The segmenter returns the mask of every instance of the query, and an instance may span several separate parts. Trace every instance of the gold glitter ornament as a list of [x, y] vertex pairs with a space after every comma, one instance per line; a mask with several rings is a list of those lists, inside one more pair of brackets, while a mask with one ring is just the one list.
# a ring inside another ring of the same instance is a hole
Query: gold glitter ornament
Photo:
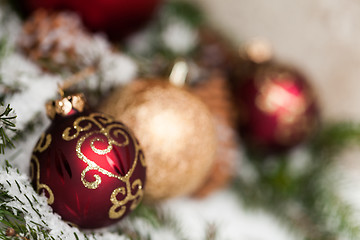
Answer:
[[236, 134], [234, 128], [235, 122], [234, 107], [232, 104], [231, 98], [227, 83], [227, 80], [221, 72], [212, 73], [207, 79], [192, 87], [191, 91], [203, 101], [208, 107], [213, 116], [216, 128], [217, 137], [218, 141], [216, 154], [213, 166], [209, 175], [205, 182], [195, 193], [195, 197], [205, 197], [215, 191], [224, 188], [228, 185], [235, 175], [236, 165], [236, 156], [237, 149]]
[[136, 80], [123, 89], [119, 88], [115, 90], [99, 109], [104, 112], [112, 115], [126, 124], [132, 129], [143, 147], [147, 163], [147, 185], [145, 191], [145, 200], [152, 202], [177, 196], [191, 194], [200, 187], [207, 178], [213, 163], [217, 144], [213, 120], [211, 115], [207, 108], [199, 99], [183, 88], [177, 87], [168, 82], [169, 81], [155, 80]]

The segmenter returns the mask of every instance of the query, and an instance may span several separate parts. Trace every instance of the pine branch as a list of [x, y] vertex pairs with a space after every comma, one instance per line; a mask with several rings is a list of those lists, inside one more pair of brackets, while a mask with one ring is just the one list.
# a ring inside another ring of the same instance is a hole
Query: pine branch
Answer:
[[280, 220], [294, 230], [299, 231], [307, 240], [325, 240], [338, 239], [344, 235], [352, 236], [352, 239], [358, 239], [360, 235], [359, 225], [354, 224], [351, 207], [345, 203], [337, 196], [334, 184], [329, 184], [329, 179], [327, 178], [333, 167], [333, 162], [336, 156], [343, 150], [352, 143], [359, 141], [360, 131], [360, 126], [355, 124], [343, 123], [338, 123], [324, 126], [306, 147], [308, 154], [310, 164], [300, 176], [293, 176], [289, 168], [291, 157], [290, 155], [277, 156], [270, 159], [252, 155], [248, 155], [249, 160], [252, 164], [258, 176], [254, 182], [250, 182], [246, 181], [240, 176], [234, 181], [233, 188], [238, 194], [243, 202], [250, 207], [263, 208], [277, 216]]
[[203, 24], [205, 20], [204, 21], [205, 18], [202, 12], [197, 6], [192, 3], [184, 1], [172, 0], [174, 1], [170, 1], [164, 5], [162, 12], [163, 16], [168, 18], [171, 17], [175, 17], [181, 19], [189, 24], [194, 27], [198, 27], [202, 24]]
[[[134, 58], [138, 64], [140, 72], [140, 75], [149, 76], [165, 76], [169, 74], [169, 70], [176, 60], [180, 58], [193, 58], [196, 48], [196, 36], [193, 41], [194, 45], [191, 44], [184, 49], [174, 49], [174, 46], [169, 46], [164, 39], [168, 29], [174, 27], [174, 25], [179, 24], [188, 31], [197, 36], [200, 28], [205, 23], [205, 18], [199, 7], [192, 3], [180, 0], [171, 0], [169, 1], [165, 1], [161, 8], [157, 17], [150, 25], [147, 32], [144, 33], [142, 46], [143, 45], [147, 46], [140, 51], [129, 42], [125, 47], [126, 53]], [[181, 36], [186, 38], [185, 35]]]
[[5, 150], [5, 147], [13, 148], [15, 147], [11, 139], [11, 137], [9, 137], [9, 134], [15, 135], [16, 130], [15, 127], [15, 123], [16, 115], [12, 108], [11, 108], [9, 104], [5, 107], [1, 103], [0, 108], [0, 153], [4, 154]]
[[323, 126], [322, 130], [318, 132], [310, 142], [308, 146], [313, 155], [316, 155], [323, 158], [328, 158], [332, 159], [332, 156], [337, 154], [347, 146], [352, 143], [355, 143], [360, 140], [360, 124], [358, 124], [347, 122], [340, 122], [338, 123], [330, 123]]
[[[18, 186], [17, 187], [19, 194], [25, 194], [19, 184], [16, 180], [11, 183], [11, 179], [4, 184], [0, 184], [0, 211], [1, 221], [3, 231], [1, 231], [2, 235], [11, 236], [6, 232], [10, 229], [14, 232], [13, 236], [25, 237], [26, 238], [31, 236], [31, 239], [50, 239], [50, 237], [45, 229], [39, 223], [39, 227], [35, 228], [27, 225], [24, 217], [29, 212], [24, 208], [19, 208], [14, 206], [15, 202], [19, 203], [19, 206], [26, 204], [15, 196], [11, 196], [6, 188], [15, 187], [14, 184]], [[10, 172], [14, 172], [10, 164], [6, 160], [6, 165], [3, 170], [5, 172], [2, 174], [10, 174]], [[37, 209], [33, 208], [35, 212], [39, 213]], [[45, 238], [38, 238], [42, 236]], [[33, 199], [37, 199], [34, 196]], [[40, 236], [39, 231], [41, 234]]]
[[[129, 221], [135, 221], [138, 219], [144, 220], [150, 224], [154, 229], [167, 229], [173, 232], [177, 239], [182, 240], [187, 240], [187, 238], [183, 232], [183, 230], [178, 222], [174, 216], [169, 212], [165, 210], [158, 206], [152, 205], [141, 204], [130, 214], [129, 218], [132, 219]], [[133, 230], [125, 229], [123, 228], [121, 231], [134, 238], [130, 239], [143, 240], [148, 239], [150, 240], [151, 238], [149, 235], [144, 238], [143, 234], [137, 232]]]
[[[86, 234], [79, 231], [75, 228], [72, 228], [59, 219], [57, 223], [50, 226], [65, 227], [64, 233], [57, 235], [52, 234], [48, 224], [48, 218], [50, 213], [46, 213], [43, 208], [48, 208], [46, 201], [39, 201], [39, 197], [34, 193], [32, 188], [25, 179], [21, 179], [21, 175], [6, 161], [6, 166], [0, 172], [0, 206], [0, 227], [0, 236], [6, 236], [6, 232], [10, 229], [14, 232], [14, 236], [18, 236], [36, 240], [37, 239], [63, 239], [72, 235], [74, 239], [94, 239], [102, 240], [107, 238], [95, 232]], [[137, 217], [144, 221], [148, 221], [155, 228], [165, 228], [173, 231], [177, 239], [186, 239], [182, 234], [181, 229], [175, 219], [169, 214], [156, 207], [141, 205], [129, 218], [130, 225]], [[130, 228], [123, 227], [118, 229], [115, 235], [121, 236], [133, 240], [151, 240], [152, 238], [150, 234], [144, 236], [143, 229], [134, 227]], [[12, 189], [16, 192], [9, 193], [8, 189]]]
[[[257, 175], [256, 179], [251, 182], [244, 180], [240, 175], [234, 182], [234, 191], [238, 193], [242, 200], [247, 206], [266, 209], [280, 219], [291, 228], [295, 228], [308, 240], [324, 240], [339, 239], [339, 236], [347, 235], [354, 239], [360, 239], [359, 227], [353, 224], [351, 217], [351, 208], [342, 202], [334, 192], [333, 186], [324, 180], [332, 167], [333, 158], [349, 144], [359, 140], [360, 126], [348, 123], [324, 125], [307, 146], [311, 163], [307, 168], [305, 172], [298, 176], [294, 176], [290, 170], [291, 155], [276, 156], [271, 160], [256, 156], [248, 156]], [[32, 239], [50, 239], [61, 238], [65, 233], [58, 235], [51, 235], [47, 220], [42, 210], [45, 205], [35, 193], [24, 192], [23, 189], [30, 187], [28, 181], [21, 181], [22, 175], [16, 174], [14, 169], [8, 164], [4, 169], [0, 170], [0, 175], [6, 176], [7, 180], [2, 179], [0, 186], [0, 221], [4, 227], [0, 234], [0, 238], [15, 237], [24, 237]], [[178, 55], [172, 49], [165, 47], [160, 37], [169, 16], [177, 21], [187, 23], [196, 30], [205, 21], [200, 11], [190, 4], [179, 1], [169, 1], [164, 7], [159, 21], [153, 24], [152, 35], [149, 52], [142, 57], [138, 57], [140, 63], [144, 64], [144, 72], [150, 71], [159, 66], [166, 70], [169, 65]], [[139, 219], [146, 221], [155, 229], [164, 228], [169, 229], [174, 232], [178, 239], [186, 239], [179, 224], [171, 214], [157, 207], [142, 205], [130, 215], [130, 222]], [[11, 135], [15, 130], [15, 115], [9, 105], [0, 109], [0, 152], [4, 152], [6, 147], [14, 147]], [[123, 228], [118, 229], [118, 236], [126, 236], [131, 239], [136, 240], [151, 239], [150, 234], [144, 234], [140, 228]], [[101, 239], [101, 235], [95, 233], [85, 234], [75, 230], [69, 232], [72, 239]], [[206, 233], [206, 239], [211, 240], [216, 239], [216, 227], [210, 224]], [[0, 44], [0, 59], [8, 52], [7, 39], [1, 39]], [[159, 56], [163, 62], [155, 61], [154, 55]], [[5, 99], [4, 93], [0, 93], [0, 102]], [[183, 55], [191, 57], [192, 51], [188, 51]], [[16, 194], [10, 194], [10, 190], [17, 190]], [[21, 136], [26, 136], [28, 132], [23, 131]], [[31, 219], [33, 215], [37, 220]]]
[[0, 41], [0, 59], [2, 59], [6, 54], [8, 50], [7, 47], [7, 40], [5, 36], [1, 38]]
[[217, 238], [217, 226], [215, 224], [211, 223], [207, 224], [207, 225], [205, 237], [205, 240], [216, 240]]

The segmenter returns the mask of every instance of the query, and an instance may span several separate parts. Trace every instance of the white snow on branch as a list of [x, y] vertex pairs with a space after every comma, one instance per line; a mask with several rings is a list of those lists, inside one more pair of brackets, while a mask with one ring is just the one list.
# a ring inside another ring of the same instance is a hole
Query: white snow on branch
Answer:
[[167, 24], [167, 25], [162, 33], [162, 39], [165, 45], [175, 53], [178, 54], [183, 54], [188, 52], [194, 48], [196, 44], [198, 39], [198, 35], [196, 31], [187, 24], [183, 22], [179, 21], [175, 22]]
[[[61, 220], [57, 214], [52, 213], [51, 208], [47, 205], [45, 197], [38, 196], [30, 185], [29, 180], [25, 173], [28, 172], [32, 149], [39, 136], [49, 123], [45, 121], [45, 109], [44, 105], [46, 101], [56, 96], [57, 84], [62, 81], [62, 76], [45, 74], [33, 63], [28, 61], [25, 56], [15, 53], [9, 54], [0, 62], [0, 73], [2, 77], [0, 84], [12, 87], [17, 90], [5, 97], [5, 102], [10, 104], [17, 112], [17, 128], [21, 130], [38, 116], [45, 122], [32, 133], [26, 135], [26, 141], [17, 144], [16, 152], [11, 152], [13, 164], [20, 168], [21, 174], [17, 173], [15, 169], [0, 169], [0, 185], [7, 191], [10, 196], [18, 197], [22, 203], [13, 200], [8, 206], [26, 211], [25, 220], [30, 227], [36, 228], [38, 223], [48, 229], [50, 235], [57, 239], [75, 239], [74, 232], [81, 239], [85, 239], [84, 233], [77, 229], [71, 227]], [[161, 205], [166, 209], [173, 212], [188, 235], [190, 239], [204, 239], [206, 223], [215, 223], [219, 228], [219, 239], [228, 239], [289, 240], [295, 238], [281, 227], [275, 220], [264, 212], [250, 213], [245, 210], [233, 194], [227, 191], [223, 191], [214, 194], [207, 199], [197, 200], [187, 198], [175, 199]], [[95, 65], [99, 67], [99, 75], [103, 80], [100, 85], [105, 90], [111, 86], [126, 83], [136, 76], [137, 66], [130, 58], [118, 52], [112, 50], [111, 46], [104, 37], [95, 35], [88, 39], [77, 39], [75, 49], [81, 57], [82, 64], [86, 67]], [[177, 53], [183, 53], [189, 51], [195, 44], [197, 37], [196, 33], [187, 26], [181, 23], [173, 23], [168, 26], [161, 36], [167, 47]], [[21, 29], [21, 24], [17, 17], [7, 15], [7, 21], [3, 17], [8, 10], [0, 7], [0, 38], [6, 36], [9, 43], [8, 47], [14, 47]], [[155, 229], [141, 219], [133, 221], [126, 220], [120, 224], [127, 224], [142, 233], [145, 237], [149, 236], [153, 239], [177, 239], [171, 229], [162, 228]], [[92, 235], [88, 235], [88, 239], [107, 240], [123, 240], [127, 238], [118, 234], [113, 234], [105, 228]], [[25, 196], [36, 200], [30, 202]], [[64, 42], [64, 48], [71, 43]], [[46, 222], [46, 226], [42, 224], [42, 220]]]
[[0, 39], [6, 39], [10, 48], [14, 47], [18, 36], [21, 30], [21, 22], [19, 18], [13, 14], [9, 7], [0, 2]]
[[212, 194], [204, 199], [181, 198], [172, 200], [165, 203], [163, 207], [169, 211], [173, 212], [175, 216], [181, 224], [187, 235], [187, 239], [206, 239], [205, 233], [207, 228], [210, 224], [214, 226], [216, 230], [216, 239], [247, 240], [274, 240], [295, 240], [299, 238], [289, 231], [286, 230], [275, 218], [264, 211], [258, 210], [250, 211], [240, 204], [239, 200], [235, 194], [229, 190], [224, 190]]
[[[47, 199], [43, 196], [37, 195], [32, 186], [30, 186], [28, 177], [24, 174], [20, 174], [13, 168], [8, 168], [7, 170], [3, 169], [0, 170], [0, 187], [4, 190], [12, 197], [16, 197], [20, 200], [14, 200], [6, 204], [12, 208], [21, 210], [26, 213], [25, 216], [26, 225], [37, 230], [39, 225], [50, 232], [48, 234], [56, 239], [70, 240], [75, 239], [74, 233], [78, 236], [80, 240], [86, 240], [85, 235], [78, 229], [70, 226], [65, 222], [61, 220], [60, 216], [52, 212], [51, 208], [47, 203]], [[118, 234], [113, 234], [109, 233], [101, 234], [87, 235], [87, 239], [92, 240], [126, 240], [127, 238]], [[38, 239], [45, 239], [41, 232], [38, 232]]]

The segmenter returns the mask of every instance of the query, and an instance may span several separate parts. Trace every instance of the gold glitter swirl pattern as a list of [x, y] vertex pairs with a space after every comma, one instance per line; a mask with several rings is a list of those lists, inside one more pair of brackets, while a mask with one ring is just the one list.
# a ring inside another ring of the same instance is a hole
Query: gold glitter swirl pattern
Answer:
[[52, 141], [52, 138], [50, 134], [47, 134], [45, 138], [45, 133], [43, 133], [40, 138], [33, 151], [36, 152], [42, 153], [44, 151], [48, 148]]
[[[143, 197], [143, 191], [138, 191], [134, 196], [134, 200], [131, 205], [130, 208], [132, 210], [136, 208], [137, 206], [141, 201]], [[136, 186], [138, 189], [142, 189], [142, 183], [140, 179], [136, 179], [132, 184], [132, 189], [136, 189]]]
[[86, 117], [80, 117], [74, 122], [74, 126], [73, 128], [77, 131], [72, 135], [70, 135], [70, 132], [72, 128], [69, 127], [65, 129], [62, 135], [63, 139], [67, 141], [73, 140], [74, 139], [78, 137], [78, 136], [81, 132], [89, 130], [92, 126], [91, 122], [89, 122], [85, 127], [81, 127], [80, 128], [79, 123], [86, 120], [90, 120]]
[[[135, 163], [126, 175], [122, 176], [114, 174], [102, 168], [85, 156], [85, 154], [80, 150], [85, 140], [89, 138], [93, 135], [103, 133], [102, 131], [95, 131], [86, 134], [80, 138], [77, 143], [76, 148], [77, 156], [82, 160], [88, 165], [81, 174], [81, 179], [85, 187], [92, 189], [96, 189], [101, 182], [98, 175], [93, 176], [97, 179], [93, 182], [88, 182], [85, 178], [86, 173], [91, 170], [96, 170], [111, 178], [116, 178], [122, 181], [126, 180], [127, 175], [131, 175], [135, 167]], [[122, 146], [123, 144], [117, 142], [113, 139], [108, 136], [110, 134], [103, 134], [107, 139], [108, 147], [103, 150], [95, 148], [94, 143], [99, 140], [104, 141], [102, 138], [95, 137], [90, 141], [91, 149], [96, 153], [100, 155], [104, 155], [112, 150], [114, 145]]]
[[[120, 217], [125, 213], [126, 209], [125, 204], [130, 201], [133, 201], [130, 207], [131, 210], [135, 209], [142, 199], [143, 198], [142, 183], [140, 179], [136, 179], [132, 184], [130, 189], [130, 183], [128, 180], [126, 183], [126, 191], [124, 187], [122, 187], [118, 188], [113, 191], [110, 199], [113, 204], [113, 205], [110, 209], [109, 214], [110, 219], [115, 219]], [[124, 199], [119, 201], [117, 198], [118, 194], [125, 196], [125, 198]], [[131, 190], [137, 188], [138, 190], [135, 195], [131, 195]]]
[[109, 216], [111, 219], [115, 219], [119, 218], [125, 214], [126, 208], [122, 203], [124, 202], [124, 200], [128, 200], [126, 198], [122, 201], [118, 201], [117, 199], [117, 195], [120, 194], [126, 197], [126, 191], [124, 187], [121, 187], [116, 189], [112, 192], [111, 197], [110, 199], [113, 204], [109, 211]]
[[81, 174], [81, 180], [84, 186], [89, 189], [94, 189], [98, 188], [98, 187], [101, 183], [101, 177], [99, 175], [95, 174], [92, 176], [96, 179], [95, 180], [94, 182], [89, 182], [84, 178], [86, 178], [86, 174], [88, 171], [96, 169], [98, 171], [97, 166], [90, 166], [90, 165], [84, 169]]
[[94, 144], [96, 143], [94, 142], [104, 142], [104, 140], [100, 138], [94, 138], [93, 140], [92, 138], [90, 145], [92, 150], [96, 153], [100, 155], [104, 155], [108, 153], [112, 150], [112, 146], [111, 143], [108, 142], [108, 147], [106, 149], [102, 150], [96, 148]]
[[[103, 174], [110, 178], [114, 178], [124, 183], [126, 187], [115, 188], [109, 198], [113, 205], [109, 211], [109, 218], [114, 219], [122, 217], [126, 211], [126, 205], [129, 201], [133, 201], [129, 209], [134, 209], [142, 199], [143, 193], [143, 185], [140, 179], [136, 179], [131, 185], [130, 179], [136, 167], [138, 159], [139, 158], [142, 165], [144, 166], [145, 162], [140, 146], [134, 137], [130, 134], [126, 134], [126, 128], [123, 124], [115, 122], [108, 118], [100, 114], [95, 113], [88, 116], [84, 116], [80, 117], [74, 121], [73, 126], [65, 129], [62, 135], [63, 139], [69, 141], [78, 137], [81, 132], [90, 130], [95, 124], [99, 129], [89, 132], [78, 139], [76, 146], [77, 157], [87, 164], [87, 167], [81, 172], [81, 180], [84, 186], [89, 189], [97, 189], [103, 180], [99, 174], [94, 174], [95, 181], [89, 182], [86, 178], [88, 172], [94, 170]], [[127, 146], [130, 142], [129, 135], [134, 144], [135, 154], [133, 164], [127, 173], [123, 176], [112, 173], [107, 170], [102, 168], [84, 154], [81, 149], [86, 140], [90, 140], [90, 147], [93, 152], [99, 155], [104, 155], [112, 151], [114, 145], [120, 147]], [[96, 142], [108, 143], [106, 149], [98, 149], [95, 145]], [[83, 127], [79, 125], [84, 121], [88, 121], [87, 125]], [[132, 190], [137, 190], [136, 194], [132, 194]], [[118, 200], [118, 196], [122, 196], [123, 200]], [[76, 133], [70, 134], [71, 130], [75, 130]], [[103, 126], [109, 124], [107, 127]], [[120, 142], [119, 139], [123, 139]]]
[[[48, 200], [47, 200], [49, 205], [53, 204], [54, 200], [54, 195], [52, 191], [48, 185], [41, 183], [40, 182], [40, 166], [38, 158], [34, 155], [32, 155], [31, 162], [31, 172], [32, 178], [35, 177], [36, 179], [35, 178], [36, 184], [36, 190], [38, 193], [43, 189], [48, 192], [49, 196]], [[36, 174], [36, 176], [34, 176], [34, 170]], [[35, 169], [34, 169], [36, 166], [36, 172]]]
[[141, 163], [143, 167], [146, 167], [146, 163], [145, 158], [143, 153], [141, 152], [139, 156], [140, 160]]

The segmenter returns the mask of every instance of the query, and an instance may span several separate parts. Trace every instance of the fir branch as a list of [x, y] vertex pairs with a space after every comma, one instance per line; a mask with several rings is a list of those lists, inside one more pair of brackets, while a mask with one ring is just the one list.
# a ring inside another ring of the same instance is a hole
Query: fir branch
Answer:
[[173, 215], [169, 212], [165, 212], [164, 210], [160, 210], [159, 214], [162, 225], [173, 230], [173, 231], [177, 237], [178, 240], [187, 240], [187, 238], [184, 234], [182, 228], [179, 223]]
[[337, 196], [334, 184], [329, 184], [328, 176], [332, 170], [335, 157], [350, 144], [360, 140], [360, 126], [355, 124], [343, 123], [325, 125], [309, 143], [306, 147], [310, 161], [309, 165], [304, 173], [298, 176], [293, 176], [289, 170], [289, 166], [291, 158], [289, 154], [269, 158], [261, 156], [255, 156], [248, 153], [247, 157], [258, 175], [255, 181], [251, 182], [246, 181], [239, 175], [233, 184], [233, 188], [238, 194], [247, 207], [263, 208], [275, 215], [285, 224], [294, 230], [299, 231], [307, 240], [325, 240], [338, 239], [342, 236], [347, 235], [353, 237], [350, 239], [358, 239], [360, 235], [359, 225], [354, 224], [351, 207], [348, 205]]
[[[134, 41], [128, 41], [125, 47], [126, 54], [132, 56], [138, 63], [140, 75], [149, 76], [155, 75], [160, 76], [168, 75], [172, 65], [178, 58], [193, 58], [196, 48], [198, 39], [197, 38], [200, 28], [205, 21], [202, 11], [193, 3], [177, 0], [165, 1], [160, 9], [159, 14], [151, 24], [147, 31], [142, 33], [141, 47], [140, 50], [136, 47], [138, 40]], [[171, 29], [178, 29], [178, 28], [182, 29], [181, 37], [187, 42], [186, 47], [177, 48], [179, 44], [169, 44], [169, 40], [165, 37], [169, 35], [168, 30]], [[193, 39], [190, 41], [185, 39]]]
[[15, 0], [1, 0], [0, 3], [1, 4], [5, 4], [5, 3], [10, 6], [12, 10], [14, 10], [17, 14], [23, 18], [25, 17], [24, 12], [24, 6], [22, 2], [23, 1]]
[[217, 238], [217, 227], [214, 223], [211, 223], [207, 224], [207, 226], [205, 236], [205, 240], [216, 240]]
[[131, 214], [129, 217], [134, 220], [134, 219], [139, 218], [146, 219], [146, 221], [150, 223], [153, 227], [158, 228], [162, 225], [162, 221], [160, 212], [158, 208], [154, 206], [148, 205], [141, 203]]
[[174, 0], [175, 1], [169, 1], [168, 3], [164, 4], [164, 9], [162, 10], [162, 14], [166, 17], [176, 17], [180, 19], [181, 19], [189, 24], [194, 27], [199, 27], [202, 23], [203, 25], [204, 21], [205, 17], [204, 17], [202, 12], [199, 7], [190, 2]]
[[[325, 181], [327, 173], [331, 170], [333, 158], [350, 143], [358, 141], [360, 136], [360, 126], [348, 123], [328, 124], [315, 136], [307, 146], [312, 163], [301, 176], [293, 176], [289, 170], [290, 155], [277, 156], [270, 160], [255, 156], [248, 156], [258, 176], [253, 182], [245, 181], [240, 175], [234, 182], [234, 191], [236, 191], [247, 206], [267, 209], [289, 226], [298, 230], [308, 240], [326, 240], [337, 239], [341, 236], [346, 235], [353, 239], [360, 239], [359, 227], [353, 224], [351, 217], [351, 208], [342, 202], [334, 192], [332, 185]], [[21, 191], [29, 185], [29, 181], [20, 181], [21, 177], [8, 163], [0, 173], [8, 178], [0, 183], [0, 222], [6, 227], [0, 233], [0, 238], [7, 238], [6, 229], [13, 229], [15, 234], [32, 239], [58, 239], [66, 235], [63, 231], [58, 235], [51, 235], [44, 213], [40, 210], [44, 203], [39, 200], [39, 196]], [[155, 228], [166, 228], [172, 230], [179, 239], [186, 239], [179, 224], [171, 214], [158, 207], [141, 205], [130, 216], [130, 222], [137, 219], [145, 220]], [[204, 19], [200, 11], [190, 4], [179, 1], [169, 1], [162, 10], [163, 14], [159, 22], [168, 22], [164, 18], [169, 16], [173, 19], [185, 22], [192, 26], [194, 30], [202, 24]], [[164, 26], [158, 22], [154, 24], [153, 34], [157, 36], [152, 41], [151, 49], [142, 62], [153, 70], [154, 55], [161, 56], [163, 63], [162, 68], [166, 70], [169, 62], [179, 56], [169, 48], [164, 47], [163, 41], [158, 40]], [[8, 114], [12, 113], [9, 105], [0, 111], [0, 152], [4, 152], [5, 147], [14, 147], [10, 133], [15, 131], [14, 117], [9, 117], [5, 112], [10, 109]], [[140, 228], [121, 228], [118, 235], [126, 236], [134, 240], [151, 240], [150, 234], [144, 234]], [[68, 236], [72, 239], [100, 239], [99, 234], [83, 234], [73, 230]], [[216, 227], [210, 224], [206, 233], [206, 239], [211, 240], [216, 239]], [[0, 44], [0, 58], [4, 56], [8, 47], [5, 39], [1, 39]], [[38, 220], [26, 220], [33, 214]], [[10, 194], [9, 189], [15, 189], [18, 194]], [[6, 97], [0, 95], [0, 102]], [[193, 53], [189, 52], [183, 54], [189, 56]], [[23, 137], [29, 132], [23, 132]], [[337, 218], [336, 223], [331, 219]]]
[[15, 123], [16, 115], [12, 108], [11, 108], [9, 104], [5, 107], [1, 103], [0, 108], [0, 153], [4, 154], [5, 150], [5, 147], [13, 148], [15, 147], [11, 139], [11, 137], [9, 137], [9, 134], [15, 135], [16, 130], [15, 127]]
[[[0, 230], [1, 234], [6, 236], [6, 230], [11, 229], [16, 233], [15, 237], [17, 236], [34, 240], [41, 239], [55, 239], [50, 233], [50, 230], [44, 220], [46, 212], [45, 214], [44, 208], [47, 201], [43, 201], [33, 200], [38, 198], [26, 179], [22, 176], [6, 161], [6, 165], [0, 171], [1, 175], [0, 190], [0, 211], [1, 221]], [[36, 215], [39, 216], [40, 222], [32, 218]], [[55, 236], [56, 240], [60, 238], [60, 236]], [[12, 193], [8, 190], [12, 188]], [[27, 221], [24, 219], [30, 219]]]
[[[0, 39], [0, 60], [4, 57], [6, 52], [7, 46], [7, 41], [5, 37], [1, 38]], [[1, 92], [0, 90], [0, 103], [2, 103], [3, 102], [5, 98], [6, 86], [1, 86], [4, 88]], [[2, 82], [3, 82], [2, 77], [2, 75], [0, 75], [0, 84], [3, 85]], [[0, 63], [1, 65], [1, 60]], [[0, 3], [1, 5], [1, 1]], [[1, 21], [0, 23], [1, 25]]]
[[[308, 146], [313, 155], [317, 155], [323, 158], [331, 157], [332, 155], [336, 155], [350, 144], [360, 140], [360, 124], [356, 124], [348, 122], [340, 122], [338, 123], [331, 123], [325, 124], [321, 130], [311, 140]], [[322, 155], [326, 154], [326, 156]]]
[[[129, 217], [131, 221], [135, 221], [137, 219], [145, 220], [147, 222], [155, 229], [163, 228], [164, 229], [168, 229], [172, 231], [176, 237], [176, 239], [183, 240], [188, 240], [184, 233], [179, 223], [176, 219], [170, 212], [166, 211], [159, 206], [152, 205], [140, 204], [131, 214]], [[151, 236], [144, 236], [140, 233], [135, 231], [129, 231], [129, 229], [121, 230], [129, 236], [132, 236], [131, 240], [140, 240], [151, 239]]]
[[7, 48], [7, 41], [6, 37], [2, 37], [1, 39], [0, 37], [0, 59], [2, 59], [6, 54], [8, 49]]

